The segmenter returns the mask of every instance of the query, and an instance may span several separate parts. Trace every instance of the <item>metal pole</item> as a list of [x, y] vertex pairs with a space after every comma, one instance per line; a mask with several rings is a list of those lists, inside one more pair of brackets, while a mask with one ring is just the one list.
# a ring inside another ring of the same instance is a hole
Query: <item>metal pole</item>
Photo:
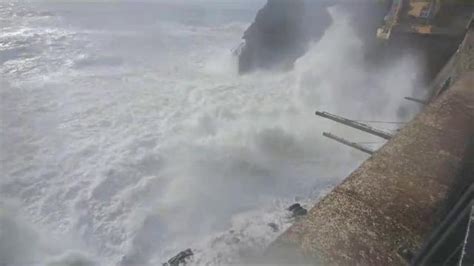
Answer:
[[404, 97], [404, 99], [415, 102], [425, 105], [429, 103], [428, 102], [424, 100], [414, 98], [410, 97]]
[[325, 112], [321, 112], [317, 111], [316, 115], [335, 121], [346, 125], [365, 132], [374, 135], [388, 140], [392, 138], [393, 136], [392, 134], [373, 128], [368, 125], [351, 120]]
[[324, 136], [331, 139], [348, 146], [353, 148], [371, 155], [375, 152], [374, 151], [364, 147], [363, 146], [353, 142], [348, 141], [344, 139], [330, 133], [324, 132], [323, 135]]
[[474, 265], [474, 204], [470, 203], [472, 204], [467, 227], [466, 234], [463, 245], [463, 249], [459, 264], [460, 265]]

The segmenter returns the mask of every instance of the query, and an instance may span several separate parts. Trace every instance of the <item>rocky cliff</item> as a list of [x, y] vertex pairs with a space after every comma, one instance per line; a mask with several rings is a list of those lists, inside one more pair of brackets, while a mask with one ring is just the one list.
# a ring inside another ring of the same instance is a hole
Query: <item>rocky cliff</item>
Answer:
[[268, 69], [286, 69], [290, 68], [296, 59], [304, 54], [310, 41], [317, 40], [321, 37], [325, 30], [331, 23], [331, 18], [328, 12], [325, 4], [316, 1], [292, 0], [294, 1], [282, 0], [268, 0], [267, 4], [259, 11], [254, 21], [244, 34], [243, 38], [245, 43], [240, 52], [239, 57], [239, 73], [247, 73], [259, 68]]
[[372, 0], [362, 0], [355, 3], [349, 0], [268, 0], [266, 4], [257, 14], [255, 20], [243, 35], [244, 43], [239, 52], [239, 72], [243, 74], [258, 69], [283, 70], [290, 69], [298, 58], [305, 54], [311, 42], [317, 42], [332, 23], [332, 19], [327, 8], [336, 5], [346, 12], [351, 22], [361, 39], [365, 41], [367, 51], [372, 51], [375, 44], [375, 33], [377, 28], [382, 22], [388, 6]]

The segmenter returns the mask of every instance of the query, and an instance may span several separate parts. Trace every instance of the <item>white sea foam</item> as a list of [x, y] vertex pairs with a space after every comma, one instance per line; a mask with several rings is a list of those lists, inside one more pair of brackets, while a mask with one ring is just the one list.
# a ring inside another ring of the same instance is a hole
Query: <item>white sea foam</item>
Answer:
[[[404, 57], [375, 74], [362, 66], [361, 44], [340, 11], [331, 10], [336, 22], [296, 65], [294, 70], [287, 73], [257, 73], [242, 77], [237, 76], [231, 49], [236, 46], [249, 21], [236, 21], [226, 18], [226, 22], [184, 23], [187, 19], [199, 21], [209, 15], [170, 21], [150, 18], [154, 23], [130, 21], [133, 25], [122, 29], [113, 23], [128, 25], [126, 8], [109, 9], [108, 4], [36, 4], [50, 13], [39, 25], [33, 16], [10, 16], [9, 29], [0, 35], [1, 74], [1, 155], [0, 202], [17, 201], [17, 214], [11, 214], [12, 207], [1, 206], [0, 224], [12, 229], [0, 231], [0, 254], [7, 265], [24, 265], [25, 260], [54, 265], [105, 265], [134, 263], [157, 265], [185, 248], [194, 248], [196, 264], [238, 263], [241, 256], [259, 252], [292, 222], [284, 209], [297, 199], [309, 207], [324, 193], [367, 157], [321, 138], [321, 131], [331, 131], [359, 141], [381, 141], [314, 117], [314, 110], [321, 109], [360, 119], [398, 120], [403, 97], [411, 93], [416, 63]], [[11, 14], [17, 8], [30, 8], [18, 3], [4, 7], [2, 14]], [[150, 5], [143, 12], [163, 12]], [[274, 233], [268, 223], [276, 223], [280, 230]], [[23, 46], [28, 52], [8, 52]]]

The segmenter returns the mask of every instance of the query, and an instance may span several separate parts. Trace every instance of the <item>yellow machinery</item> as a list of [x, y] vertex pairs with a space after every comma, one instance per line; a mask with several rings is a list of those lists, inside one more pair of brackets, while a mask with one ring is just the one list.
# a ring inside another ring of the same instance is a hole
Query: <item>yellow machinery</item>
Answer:
[[393, 0], [389, 12], [385, 17], [384, 19], [385, 23], [385, 25], [377, 30], [377, 37], [380, 39], [388, 40], [390, 37], [393, 29], [398, 23], [400, 18], [400, 14], [402, 10], [403, 6], [403, 0]]
[[[445, 4], [452, 6], [459, 4], [453, 0], [392, 0], [391, 8], [388, 13], [384, 18], [385, 24], [377, 30], [377, 38], [384, 40], [389, 40], [393, 32], [411, 33], [425, 35], [451, 35], [455, 36], [462, 35], [465, 31], [465, 27], [459, 27], [459, 25], [443, 25], [443, 22], [438, 21], [439, 14], [442, 10]], [[464, 15], [458, 17], [465, 17], [465, 13]], [[466, 21], [463, 22], [465, 25]]]

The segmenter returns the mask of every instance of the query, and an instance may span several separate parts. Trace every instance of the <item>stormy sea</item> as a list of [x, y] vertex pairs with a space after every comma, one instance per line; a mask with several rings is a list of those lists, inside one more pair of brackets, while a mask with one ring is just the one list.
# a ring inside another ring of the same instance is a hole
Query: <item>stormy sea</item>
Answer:
[[418, 64], [412, 57], [401, 57], [375, 72], [365, 68], [361, 50], [362, 43], [353, 30], [344, 12], [336, 6], [329, 9], [333, 22], [318, 42], [312, 43], [307, 53], [288, 71], [258, 71], [244, 75], [238, 75], [235, 52], [242, 40], [242, 35], [266, 1], [241, 0], [54, 1], [48, 0], [0, 0], [0, 265], [160, 265], [181, 251], [190, 248], [194, 254], [190, 265], [220, 265], [245, 263], [245, 258], [256, 256], [294, 222], [285, 208], [297, 201], [308, 209], [369, 156], [324, 138], [322, 132], [332, 132], [376, 150], [384, 141], [314, 116], [316, 110], [326, 111], [357, 120], [391, 122], [373, 125], [390, 132], [409, 119], [418, 109], [414, 104], [404, 102], [403, 97], [412, 95]]

